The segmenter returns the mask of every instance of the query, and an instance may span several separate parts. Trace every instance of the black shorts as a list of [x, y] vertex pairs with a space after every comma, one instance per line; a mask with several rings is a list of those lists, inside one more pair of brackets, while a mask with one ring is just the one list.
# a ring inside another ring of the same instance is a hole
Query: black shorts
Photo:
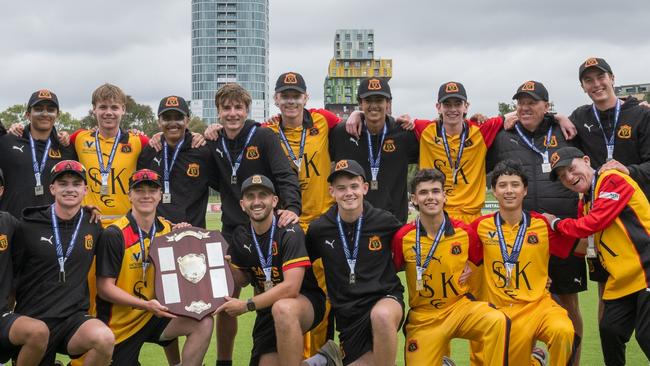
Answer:
[[604, 283], [608, 280], [609, 274], [603, 266], [598, 258], [588, 258], [587, 260], [589, 271], [589, 280], [597, 282]]
[[6, 312], [0, 315], [0, 363], [4, 363], [17, 356], [21, 348], [21, 347], [12, 344], [9, 339], [9, 333], [12, 326], [16, 319], [17, 319], [21, 316], [12, 312]]
[[377, 302], [384, 298], [391, 298], [398, 302], [402, 308], [402, 318], [397, 329], [401, 328], [404, 318], [404, 302], [401, 296], [386, 295], [385, 297], [377, 299], [377, 301], [367, 308], [365, 312], [361, 313], [349, 314], [352, 316], [336, 316], [336, 325], [339, 332], [340, 347], [343, 353], [343, 364], [348, 365], [358, 359], [366, 353], [373, 350], [373, 346], [372, 325], [370, 317], [372, 309]]
[[550, 288], [550, 292], [557, 295], [572, 294], [585, 291], [587, 290], [587, 275], [585, 263], [585, 258], [571, 255], [565, 259], [554, 256], [550, 257], [548, 268], [549, 274], [552, 281]]
[[164, 341], [160, 339], [164, 331], [171, 319], [163, 317], [159, 318], [154, 315], [140, 330], [121, 342], [115, 345], [112, 360], [112, 365], [116, 366], [129, 365], [139, 365], [138, 360], [141, 349], [144, 343], [153, 343], [165, 346], [173, 342], [173, 340], [166, 340]]
[[[277, 352], [277, 341], [272, 313], [270, 308], [257, 312], [253, 332], [253, 347], [251, 353], [251, 357], [249, 365], [254, 366], [258, 365], [260, 357], [265, 354]], [[325, 294], [321, 291], [306, 291], [299, 293], [304, 296], [311, 302], [314, 313], [314, 319], [309, 329], [310, 331], [317, 326], [323, 319], [325, 312]]]
[[41, 365], [50, 365], [54, 364], [57, 353], [68, 355], [73, 359], [79, 358], [83, 354], [71, 355], [68, 352], [67, 347], [70, 340], [85, 321], [95, 319], [84, 312], [78, 312], [66, 318], [46, 319], [41, 319], [47, 326], [49, 330], [49, 339], [46, 352], [41, 362]]

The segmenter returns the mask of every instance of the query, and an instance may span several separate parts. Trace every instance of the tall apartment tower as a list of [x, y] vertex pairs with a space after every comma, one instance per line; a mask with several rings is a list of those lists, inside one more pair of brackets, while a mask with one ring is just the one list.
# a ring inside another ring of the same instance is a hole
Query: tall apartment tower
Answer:
[[201, 117], [208, 125], [217, 121], [217, 113], [214, 101], [215, 92], [227, 82], [236, 82], [249, 91], [253, 99], [248, 117], [262, 122], [268, 117], [269, 101], [268, 91], [269, 87], [269, 0], [192, 0], [192, 97], [191, 107], [193, 115]]
[[374, 31], [370, 29], [344, 29], [336, 31], [334, 42], [334, 57], [329, 61], [328, 75], [325, 79], [324, 88], [325, 108], [343, 118], [347, 118], [352, 111], [358, 108], [357, 101], [357, 90], [361, 80], [368, 77], [376, 77], [388, 80], [392, 77], [392, 59], [375, 59], [375, 46]]

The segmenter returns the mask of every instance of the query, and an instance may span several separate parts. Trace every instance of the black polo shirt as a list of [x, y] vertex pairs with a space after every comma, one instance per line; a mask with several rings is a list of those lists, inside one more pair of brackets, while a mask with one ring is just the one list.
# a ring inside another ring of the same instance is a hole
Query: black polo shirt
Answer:
[[[76, 155], [73, 148], [61, 146], [58, 141], [57, 131], [53, 127], [50, 136], [51, 144], [46, 162], [45, 167], [41, 173], [41, 183], [43, 187], [43, 195], [36, 196], [34, 188], [36, 184], [33, 167], [29, 138], [30, 124], [24, 127], [23, 135], [19, 137], [9, 134], [0, 137], [0, 168], [4, 171], [5, 185], [5, 191], [0, 201], [0, 210], [10, 212], [15, 218], [20, 218], [23, 208], [50, 204], [55, 201], [49, 191], [50, 179], [50, 170], [57, 163], [63, 160], [76, 160]], [[34, 140], [36, 156], [39, 167], [48, 140]]]
[[[375, 207], [384, 209], [392, 213], [402, 222], [406, 222], [408, 215], [407, 180], [408, 172], [408, 164], [417, 164], [419, 154], [419, 144], [414, 132], [402, 129], [392, 117], [386, 116], [386, 123], [388, 128], [381, 151], [381, 158], [378, 176], [378, 190], [369, 190], [365, 198]], [[330, 154], [332, 161], [347, 159], [356, 160], [365, 170], [367, 181], [370, 182], [372, 178], [368, 152], [367, 131], [365, 124], [359, 140], [348, 134], [345, 129], [345, 124], [338, 124], [330, 134]], [[382, 132], [371, 136], [371, 141], [374, 149], [373, 155], [376, 159]]]
[[[190, 131], [186, 130], [185, 141], [181, 147], [170, 173], [171, 204], [160, 202], [157, 209], [157, 214], [164, 217], [174, 223], [187, 222], [194, 226], [205, 228], [206, 224], [205, 219], [210, 187], [218, 189], [216, 164], [207, 145], [197, 148], [191, 148], [192, 135]], [[147, 145], [138, 158], [137, 169], [147, 168], [156, 171], [164, 179], [164, 148], [157, 152], [151, 146]], [[174, 152], [174, 148], [168, 148], [167, 163], [171, 164]], [[164, 137], [161, 135], [161, 144]]]
[[0, 314], [6, 313], [9, 309], [8, 299], [11, 293], [13, 282], [12, 250], [14, 245], [13, 240], [14, 233], [18, 225], [18, 220], [10, 214], [6, 212], [0, 212]]

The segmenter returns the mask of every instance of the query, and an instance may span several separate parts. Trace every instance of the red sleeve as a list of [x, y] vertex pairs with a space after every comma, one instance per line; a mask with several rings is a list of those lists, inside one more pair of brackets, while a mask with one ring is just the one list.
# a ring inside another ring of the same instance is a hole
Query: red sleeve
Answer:
[[334, 128], [337, 124], [341, 122], [341, 120], [338, 116], [331, 112], [325, 109], [310, 109], [309, 112], [312, 113], [317, 113], [321, 115], [326, 119], [328, 126], [329, 130], [330, 129]]
[[76, 138], [78, 135], [80, 133], [86, 130], [84, 129], [78, 129], [70, 135], [70, 145], [74, 146]]
[[488, 149], [492, 145], [499, 131], [503, 128], [503, 124], [504, 120], [502, 116], [496, 116], [498, 117], [493, 117], [485, 121], [478, 126]]
[[403, 239], [410, 231], [415, 230], [415, 226], [412, 222], [401, 227], [396, 233], [393, 237], [391, 245], [392, 251], [392, 255], [393, 261], [396, 271], [402, 271], [405, 264], [403, 253]]
[[469, 241], [468, 258], [472, 263], [478, 266], [483, 262], [483, 247], [481, 242], [478, 236], [477, 231], [479, 225], [482, 219], [481, 217], [472, 222], [471, 225], [466, 225], [466, 230], [468, 234]]
[[549, 250], [552, 255], [562, 258], [566, 258], [572, 253], [576, 246], [577, 242], [576, 238], [570, 237], [554, 231], [551, 227], [549, 223], [544, 216], [536, 212], [531, 212], [531, 217], [543, 220], [546, 225], [549, 241]]
[[414, 131], [417, 139], [420, 140], [421, 135], [426, 128], [428, 126], [433, 123], [433, 121], [427, 120], [416, 119], [414, 122], [415, 128], [414, 126]]
[[147, 146], [149, 142], [149, 138], [146, 135], [142, 134], [138, 136], [140, 140], [141, 146], [143, 148]]
[[603, 178], [594, 201], [594, 204], [588, 215], [573, 219], [570, 218], [561, 220], [556, 226], [557, 230], [563, 234], [576, 238], [583, 238], [603, 230], [611, 224], [627, 205], [636, 189], [622, 177], [616, 174], [612, 174]]

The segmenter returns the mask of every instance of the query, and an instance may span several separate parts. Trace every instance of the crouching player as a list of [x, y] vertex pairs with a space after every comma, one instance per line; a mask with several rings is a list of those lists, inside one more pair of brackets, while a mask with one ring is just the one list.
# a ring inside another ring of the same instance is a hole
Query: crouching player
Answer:
[[437, 169], [419, 170], [411, 182], [411, 202], [420, 212], [414, 223], [405, 224], [392, 239], [393, 260], [397, 269], [406, 271], [410, 307], [405, 328], [406, 337], [405, 360], [407, 365], [440, 365], [452, 338], [462, 338], [483, 342], [485, 365], [506, 365], [510, 321], [504, 314], [481, 301], [475, 301], [461, 278], [468, 261], [473, 255], [469, 251], [477, 249], [475, 232], [462, 222], [450, 218], [444, 210], [446, 199], [444, 189], [445, 175]]
[[303, 334], [315, 327], [322, 320], [325, 309], [325, 297], [318, 285], [310, 267], [311, 263], [305, 245], [304, 233], [299, 224], [290, 224], [280, 228], [277, 224], [278, 220], [275, 209], [279, 200], [273, 184], [270, 179], [262, 175], [253, 175], [244, 181], [241, 188], [241, 208], [250, 218], [250, 226], [240, 225], [234, 230], [232, 242], [229, 249], [231, 266], [237, 283], [243, 287], [249, 282], [253, 284], [256, 295], [246, 301], [232, 298], [217, 309], [216, 313], [225, 312], [233, 318], [249, 311], [257, 311], [253, 334], [253, 346], [250, 365], [300, 365], [303, 352]]

